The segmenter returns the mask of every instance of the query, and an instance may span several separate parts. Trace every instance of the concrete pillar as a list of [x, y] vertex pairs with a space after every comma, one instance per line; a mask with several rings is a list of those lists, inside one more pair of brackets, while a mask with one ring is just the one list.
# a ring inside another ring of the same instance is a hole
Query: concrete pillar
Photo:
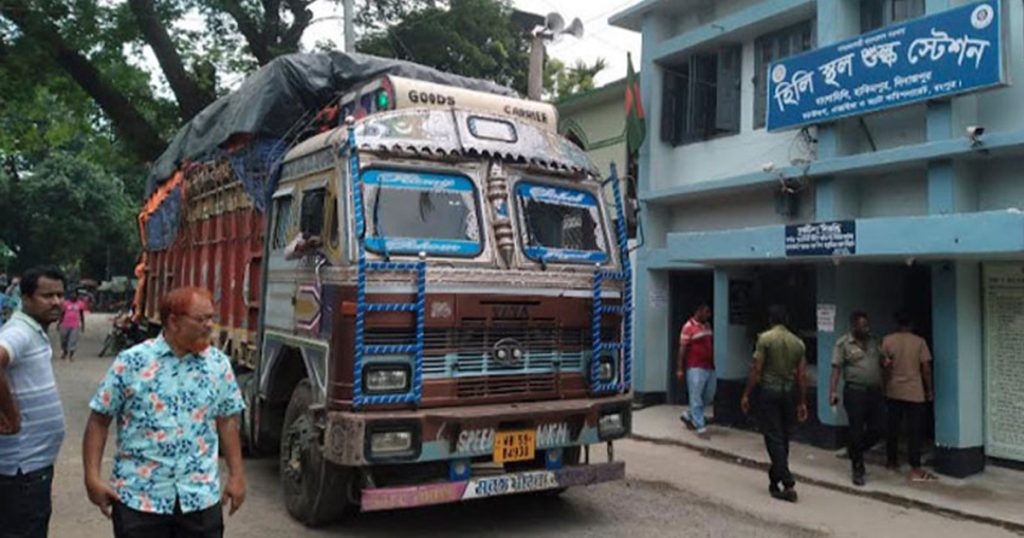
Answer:
[[[982, 471], [985, 465], [984, 446], [984, 402], [980, 265], [976, 262], [947, 261], [932, 266], [932, 302], [935, 397], [935, 468], [941, 473], [961, 477]], [[928, 163], [928, 208], [931, 215], [946, 215], [977, 209], [973, 194], [974, 179], [948, 159]], [[927, 137], [929, 141], [939, 141], [960, 136], [961, 125], [972, 121], [976, 111], [973, 101], [958, 99], [928, 103], [927, 118]], [[933, 13], [945, 10], [956, 5], [952, 0], [926, 0], [926, 12]]]
[[980, 292], [980, 265], [976, 262], [946, 262], [933, 266], [933, 342], [935, 394], [935, 467], [939, 472], [960, 478], [982, 471], [985, 465], [984, 442], [983, 354], [981, 322], [982, 312]]
[[731, 343], [729, 317], [729, 293], [730, 275], [727, 269], [719, 267], [714, 269], [713, 314], [715, 362], [718, 385], [715, 401], [715, 423], [726, 425], [738, 425], [742, 423], [743, 417], [739, 405], [747, 373], [746, 365], [739, 360]]
[[[824, 426], [837, 428], [847, 425], [845, 413], [840, 405], [834, 413], [829, 402], [829, 389], [831, 370], [831, 359], [833, 347], [837, 338], [846, 330], [840, 310], [840, 299], [838, 288], [838, 268], [831, 265], [817, 267], [817, 303], [835, 305], [837, 309], [835, 325], [835, 330], [831, 332], [817, 331], [817, 355], [816, 402], [818, 420]], [[840, 434], [836, 428], [831, 431], [832, 443], [825, 444], [838, 444]]]
[[639, 256], [639, 266], [636, 270], [637, 284], [634, 300], [636, 329], [634, 333], [634, 392], [635, 400], [644, 405], [651, 405], [665, 402], [669, 379], [666, 366], [669, 359], [670, 309], [670, 300], [669, 277], [667, 271], [648, 269], [643, 256]]

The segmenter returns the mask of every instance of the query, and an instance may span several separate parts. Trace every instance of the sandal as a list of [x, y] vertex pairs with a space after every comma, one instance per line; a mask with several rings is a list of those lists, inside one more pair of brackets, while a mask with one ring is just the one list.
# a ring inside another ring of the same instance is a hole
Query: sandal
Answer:
[[939, 477], [925, 470], [912, 470], [909, 477], [911, 481], [916, 482], [924, 482], [937, 481]]

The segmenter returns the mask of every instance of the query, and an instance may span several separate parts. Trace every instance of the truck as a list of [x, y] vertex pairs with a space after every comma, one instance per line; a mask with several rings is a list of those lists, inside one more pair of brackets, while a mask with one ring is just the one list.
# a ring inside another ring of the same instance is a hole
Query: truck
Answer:
[[[558, 116], [554, 106], [451, 82], [432, 73], [384, 69], [332, 89], [332, 96], [305, 111], [284, 136], [262, 141], [259, 134], [233, 132], [210, 153], [176, 161], [172, 175], [155, 183], [138, 220], [144, 245], [134, 309], [139, 320], [158, 327], [158, 298], [174, 287], [190, 285], [211, 289], [217, 312], [216, 344], [231, 357], [247, 406], [242, 418], [244, 443], [249, 454], [277, 454], [286, 509], [296, 519], [313, 527], [357, 512], [387, 510], [530, 492], [560, 493], [567, 487], [623, 479], [626, 466], [614, 458], [613, 441], [629, 435], [631, 423], [631, 271], [619, 182], [613, 173], [605, 180], [585, 153], [557, 132]], [[604, 458], [590, 452], [604, 445]]]

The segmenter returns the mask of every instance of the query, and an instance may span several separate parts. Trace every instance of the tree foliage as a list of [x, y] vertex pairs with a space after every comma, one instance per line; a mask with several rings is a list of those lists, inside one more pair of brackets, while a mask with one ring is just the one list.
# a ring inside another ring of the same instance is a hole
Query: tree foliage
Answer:
[[[43, 66], [43, 76], [58, 71], [75, 83], [98, 106], [113, 130], [140, 161], [150, 161], [161, 153], [169, 135], [179, 123], [192, 118], [226, 89], [219, 79], [221, 74], [243, 74], [281, 54], [298, 51], [300, 38], [312, 19], [308, 0], [132, 0], [112, 3], [93, 0], [5, 0], [0, 3], [0, 61], [31, 68]], [[149, 49], [160, 70], [150, 74], [143, 51]], [[150, 84], [154, 74], [162, 86]], [[174, 110], [177, 117], [168, 117], [167, 110]]]
[[106, 275], [108, 256], [113, 274], [124, 274], [129, 272], [137, 256], [137, 242], [133, 219], [138, 207], [125, 191], [122, 181], [102, 167], [79, 156], [61, 152], [45, 158], [30, 173], [16, 179], [6, 173], [0, 174], [0, 211], [4, 216], [5, 225], [0, 230], [0, 241], [9, 246], [17, 255], [14, 267], [17, 271], [41, 263], [59, 263], [67, 268], [76, 269], [87, 275]]
[[577, 60], [572, 66], [567, 66], [559, 60], [550, 57], [545, 64], [543, 87], [548, 98], [557, 102], [576, 94], [595, 89], [595, 78], [607, 65], [605, 58], [599, 58], [592, 64], [588, 64], [581, 60]]
[[388, 28], [372, 31], [357, 43], [357, 51], [411, 61], [449, 72], [495, 81], [525, 93], [529, 62], [528, 44], [521, 29], [512, 22], [510, 5], [505, 1], [489, 0], [449, 0], [447, 7], [435, 2], [423, 2], [419, 9], [408, 11], [409, 6], [395, 3], [392, 9], [386, 1], [378, 6], [380, 18], [397, 17], [400, 21]]
[[[252, 71], [283, 54], [300, 51], [300, 39], [314, 20], [306, 0], [0, 0], [0, 216], [0, 240], [17, 253], [17, 268], [46, 261], [81, 267], [86, 276], [102, 275], [109, 247], [116, 268], [123, 273], [135, 260], [134, 214], [142, 198], [146, 166], [160, 154], [177, 129]], [[359, 51], [414, 61], [450, 72], [493, 80], [525, 92], [529, 47], [521, 29], [512, 22], [509, 0], [357, 0]]]

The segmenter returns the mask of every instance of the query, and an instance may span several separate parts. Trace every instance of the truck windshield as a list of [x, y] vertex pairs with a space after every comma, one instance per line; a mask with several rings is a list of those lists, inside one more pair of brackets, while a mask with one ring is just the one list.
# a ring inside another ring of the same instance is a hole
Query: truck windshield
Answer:
[[362, 182], [365, 187], [366, 222], [367, 230], [365, 242], [366, 248], [374, 252], [388, 254], [417, 254], [421, 252], [447, 256], [474, 257], [482, 252], [481, 232], [474, 184], [466, 177], [459, 175], [370, 169], [363, 173]]
[[594, 195], [583, 190], [539, 184], [520, 180], [515, 189], [523, 235], [524, 251], [529, 258], [543, 262], [592, 263], [607, 261], [608, 257], [598, 201]]

